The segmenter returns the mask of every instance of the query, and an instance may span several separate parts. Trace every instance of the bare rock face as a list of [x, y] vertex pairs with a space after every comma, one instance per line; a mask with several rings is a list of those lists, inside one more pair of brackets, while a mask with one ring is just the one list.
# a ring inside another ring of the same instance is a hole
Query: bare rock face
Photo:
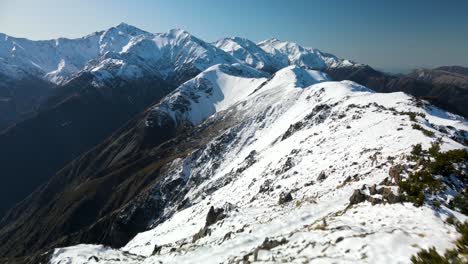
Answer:
[[[363, 193], [363, 190], [367, 189], [367, 187], [360, 189], [356, 189], [353, 193], [350, 198], [350, 205], [357, 204], [366, 201], [370, 202], [372, 205], [384, 203], [390, 203], [390, 204], [402, 202], [402, 197], [398, 195], [394, 194], [391, 188], [384, 187], [378, 188], [375, 184], [368, 188], [370, 195]], [[378, 194], [382, 196], [382, 198], [371, 196]]]
[[385, 187], [380, 189], [381, 191], [382, 196], [387, 202], [391, 204], [396, 203], [402, 202], [402, 200], [401, 196], [397, 195], [396, 196], [390, 188], [385, 188]]
[[272, 240], [268, 238], [265, 238], [264, 242], [257, 249], [270, 250], [278, 246], [288, 243], [288, 240], [284, 239], [286, 238], [282, 238], [281, 240]]
[[162, 248], [163, 247], [156, 244], [154, 247], [152, 254], [152, 255], [156, 255], [160, 254]]
[[258, 255], [260, 250], [266, 250], [268, 251], [279, 246], [286, 244], [289, 242], [286, 238], [282, 238], [281, 240], [268, 239], [270, 238], [266, 237], [262, 244], [255, 248], [253, 252], [251, 252], [243, 257], [243, 263], [252, 263], [248, 260], [258, 261]]
[[259, 193], [264, 193], [268, 192], [272, 189], [271, 184], [272, 184], [271, 180], [267, 180], [260, 186]]
[[225, 218], [224, 209], [220, 208], [216, 208], [216, 209], [212, 206], [211, 206], [206, 218], [206, 222], [205, 227], [207, 227], [211, 225], [224, 218]]
[[293, 200], [293, 198], [291, 194], [291, 192], [287, 192], [289, 193], [282, 193], [280, 196], [278, 203], [279, 205], [287, 203]]
[[195, 235], [193, 235], [192, 239], [192, 243], [193, 243], [202, 238], [207, 236], [211, 235], [211, 229], [205, 226], [206, 227], [201, 228]]
[[389, 175], [394, 181], [397, 185], [401, 180], [401, 174], [403, 170], [404, 169], [402, 165], [394, 165], [396, 166], [392, 166], [389, 170]]
[[224, 213], [224, 209], [220, 208], [215, 208], [211, 206], [206, 217], [206, 219], [205, 226], [198, 231], [192, 238], [192, 243], [193, 243], [202, 238], [211, 235], [211, 229], [208, 227], [223, 219], [227, 216]]
[[322, 171], [318, 176], [317, 179], [317, 181], [322, 181], [326, 179], [327, 178], [327, 174], [326, 176], [325, 172]]
[[354, 191], [349, 200], [350, 200], [350, 205], [352, 205], [360, 203], [366, 201], [367, 197], [368, 196], [361, 192], [362, 191], [358, 189]]

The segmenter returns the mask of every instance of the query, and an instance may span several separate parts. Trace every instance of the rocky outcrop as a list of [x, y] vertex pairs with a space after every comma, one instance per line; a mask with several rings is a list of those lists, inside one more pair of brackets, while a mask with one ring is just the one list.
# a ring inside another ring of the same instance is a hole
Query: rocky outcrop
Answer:
[[291, 192], [286, 192], [288, 193], [281, 193], [278, 201], [278, 204], [281, 205], [292, 201], [293, 199]]
[[205, 227], [212, 225], [226, 217], [226, 216], [224, 213], [224, 209], [220, 208], [216, 208], [216, 209], [212, 206], [211, 206], [207, 215], [206, 220]]
[[[372, 187], [364, 186], [364, 190], [362, 189], [356, 189], [350, 197], [349, 200], [349, 206], [354, 205], [363, 202], [368, 201], [373, 205], [383, 203], [387, 203], [391, 204], [395, 203], [399, 203], [403, 201], [402, 197], [400, 195], [396, 195], [391, 188], [387, 187], [383, 187], [377, 188], [376, 184], [371, 186]], [[364, 191], [367, 190], [368, 194]]]
[[391, 167], [390, 167], [389, 171], [389, 175], [393, 180], [396, 184], [400, 183], [401, 179], [401, 173], [403, 172], [404, 168], [403, 166], [398, 164], [399, 165], [395, 165]]

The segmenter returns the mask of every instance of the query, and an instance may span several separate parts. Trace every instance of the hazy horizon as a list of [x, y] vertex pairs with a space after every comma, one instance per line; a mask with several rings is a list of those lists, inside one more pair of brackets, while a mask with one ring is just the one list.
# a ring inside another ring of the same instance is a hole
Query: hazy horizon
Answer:
[[286, 5], [281, 1], [255, 1], [219, 2], [214, 0], [196, 1], [129, 1], [125, 0], [96, 2], [87, 0], [73, 3], [54, 0], [48, 0], [39, 2], [30, 0], [15, 1], [7, 0], [0, 3], [0, 32], [15, 37], [22, 37], [37, 40], [62, 37], [76, 38], [117, 25], [124, 22], [150, 32], [165, 32], [173, 28], [181, 28], [200, 38], [210, 42], [226, 37], [238, 36], [247, 38], [256, 42], [274, 37], [286, 41], [292, 41], [304, 46], [317, 48], [322, 51], [361, 63], [368, 64], [378, 69], [393, 73], [406, 72], [414, 68], [432, 68], [445, 65], [468, 66], [468, 17], [462, 13], [468, 8], [468, 1], [449, 1], [442, 3], [435, 1], [395, 1], [383, 3], [368, 0], [362, 1], [296, 1]]

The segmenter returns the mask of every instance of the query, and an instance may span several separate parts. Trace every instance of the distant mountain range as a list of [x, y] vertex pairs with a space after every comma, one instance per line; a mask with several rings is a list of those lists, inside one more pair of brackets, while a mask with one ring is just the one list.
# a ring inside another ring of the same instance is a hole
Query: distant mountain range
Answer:
[[[0, 80], [0, 93], [4, 94], [0, 104], [0, 109], [7, 109], [0, 120], [0, 128], [10, 126], [0, 134], [0, 162], [3, 166], [4, 188], [0, 193], [0, 214], [27, 195], [57, 170], [76, 157], [102, 141], [118, 128], [152, 103], [162, 98], [181, 84], [211, 66], [218, 64], [246, 64], [270, 74], [288, 65], [293, 64], [316, 69], [324, 69], [332, 67], [351, 67], [356, 64], [316, 50], [302, 47], [294, 43], [282, 42], [275, 39], [256, 44], [241, 38], [223, 39], [213, 44], [205, 42], [182, 30], [175, 29], [165, 33], [150, 33], [123, 23], [107, 30], [94, 33], [79, 39], [60, 39], [45, 41], [34, 41], [0, 35], [0, 73], [8, 77]], [[43, 155], [45, 149], [48, 155]]]
[[[449, 214], [461, 221], [466, 218], [463, 205], [453, 201], [463, 199], [467, 184], [464, 169], [468, 138], [466, 68], [452, 66], [429, 70], [421, 69], [404, 76], [393, 76], [375, 70], [371, 67], [294, 43], [271, 39], [256, 43], [236, 36], [209, 43], [178, 29], [156, 35], [123, 23], [115, 27], [80, 38], [36, 41], [0, 35], [0, 105], [3, 130], [0, 134], [0, 215], [0, 263], [84, 263], [96, 261], [110, 263], [234, 263], [260, 261], [300, 262], [313, 259], [361, 261], [390, 263], [407, 262], [419, 249], [413, 245], [435, 246], [441, 250], [449, 248], [457, 235], [455, 227], [445, 222]], [[443, 171], [431, 170], [427, 184], [441, 184], [440, 189], [421, 188], [417, 172], [449, 150], [464, 150]], [[411, 182], [411, 192], [406, 185], [400, 182]]]

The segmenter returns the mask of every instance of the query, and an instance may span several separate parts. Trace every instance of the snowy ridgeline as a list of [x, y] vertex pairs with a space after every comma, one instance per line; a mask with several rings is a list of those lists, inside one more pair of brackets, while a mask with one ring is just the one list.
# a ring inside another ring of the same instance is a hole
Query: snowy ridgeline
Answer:
[[[398, 195], [397, 186], [388, 183], [389, 169], [397, 163], [410, 168], [415, 165], [404, 157], [410, 153], [412, 146], [419, 143], [427, 150], [438, 137], [442, 151], [466, 148], [455, 140], [462, 130], [468, 130], [468, 124], [464, 119], [418, 101], [403, 93], [379, 94], [350, 81], [334, 82], [322, 73], [297, 67], [284, 68], [268, 79], [256, 70], [240, 65], [211, 67], [184, 84], [159, 104], [152, 108], [154, 112], [168, 114], [177, 122], [182, 119], [196, 125], [208, 118], [214, 120], [229, 116], [233, 123], [231, 128], [223, 132], [207, 145], [181, 159], [173, 160], [166, 180], [182, 179], [190, 189], [183, 199], [190, 200], [190, 206], [179, 210], [168, 205], [166, 220], [135, 237], [122, 249], [112, 249], [99, 245], [80, 245], [54, 250], [51, 263], [137, 263], [238, 263], [243, 261], [317, 263], [408, 263], [411, 256], [422, 249], [434, 246], [441, 252], [454, 246], [453, 242], [459, 235], [453, 226], [444, 222], [449, 215], [454, 215], [460, 221], [467, 220], [465, 216], [444, 206], [438, 210], [426, 205], [417, 208], [412, 203], [388, 202], [372, 204], [366, 201], [350, 205], [350, 198], [357, 189], [365, 189], [366, 195], [376, 201], [383, 199], [384, 194], [369, 193], [369, 186], [376, 184], [383, 190], [388, 190], [386, 198]], [[415, 129], [415, 123], [424, 129]], [[214, 148], [218, 154], [212, 155]]]
[[271, 72], [289, 65], [297, 65], [317, 69], [323, 69], [328, 67], [351, 66], [355, 64], [347, 60], [342, 60], [330, 54], [323, 53], [315, 49], [302, 47], [297, 44], [289, 42], [281, 42], [275, 39], [263, 41], [258, 45], [248, 40], [240, 38], [229, 38], [221, 40], [213, 44], [205, 42], [180, 29], [173, 29], [166, 33], [150, 33], [123, 23], [107, 30], [94, 33], [78, 39], [67, 39], [63, 38], [41, 41], [32, 41], [27, 39], [11, 37], [0, 33], [0, 74], [14, 78], [24, 78], [31, 76], [43, 78], [57, 84], [63, 84], [84, 72], [94, 74], [96, 85], [101, 85], [104, 80], [114, 77], [126, 79], [135, 79], [147, 76], [155, 76], [167, 79], [181, 72], [189, 70], [202, 71], [211, 66], [222, 63], [232, 64], [238, 62], [244, 63], [260, 70]]

